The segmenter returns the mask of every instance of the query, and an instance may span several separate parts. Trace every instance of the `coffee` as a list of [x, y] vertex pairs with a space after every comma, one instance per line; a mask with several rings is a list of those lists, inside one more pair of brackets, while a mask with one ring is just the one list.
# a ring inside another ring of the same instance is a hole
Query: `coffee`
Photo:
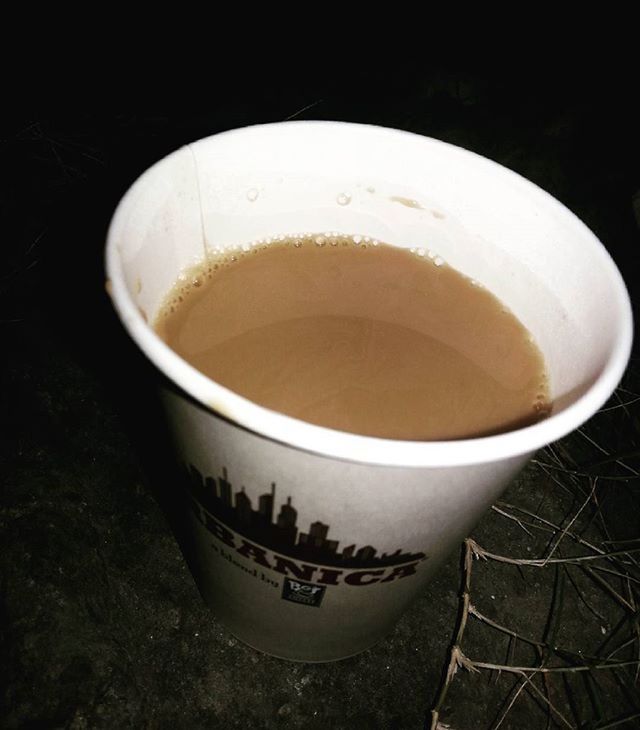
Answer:
[[551, 411], [544, 359], [528, 331], [492, 293], [460, 273], [430, 252], [402, 249], [357, 236], [323, 235], [285, 238], [219, 254], [185, 274], [169, 294], [154, 324], [158, 334], [176, 353], [213, 380], [263, 406], [317, 425], [364, 435], [406, 440], [436, 440], [469, 438], [503, 432], [531, 424]]

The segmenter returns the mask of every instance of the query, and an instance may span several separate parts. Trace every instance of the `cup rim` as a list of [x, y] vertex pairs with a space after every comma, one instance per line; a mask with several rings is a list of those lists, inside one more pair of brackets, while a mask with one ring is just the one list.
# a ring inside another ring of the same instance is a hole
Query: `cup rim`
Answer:
[[118, 233], [138, 187], [165, 160], [180, 153], [180, 148], [155, 163], [139, 176], [122, 197], [112, 217], [107, 235], [105, 262], [109, 293], [116, 311], [128, 333], [153, 364], [180, 388], [210, 411], [260, 436], [309, 452], [352, 462], [391, 466], [432, 467], [448, 467], [493, 462], [529, 454], [573, 431], [597, 412], [608, 399], [620, 381], [630, 357], [633, 335], [633, 318], [629, 295], [619, 270], [603, 244], [575, 214], [544, 190], [517, 173], [481, 155], [443, 141], [406, 131], [373, 125], [344, 122], [296, 120], [243, 127], [208, 136], [193, 143], [198, 144], [232, 135], [249, 135], [285, 127], [369, 129], [384, 135], [396, 135], [446, 148], [468, 157], [470, 162], [505, 176], [573, 225], [580, 227], [600, 256], [601, 264], [615, 294], [621, 315], [620, 329], [605, 365], [595, 380], [575, 402], [543, 420], [529, 426], [495, 435], [444, 441], [412, 441], [388, 439], [343, 432], [305, 422], [259, 405], [208, 378], [186, 362], [163, 342], [140, 312], [127, 287], [118, 247]]

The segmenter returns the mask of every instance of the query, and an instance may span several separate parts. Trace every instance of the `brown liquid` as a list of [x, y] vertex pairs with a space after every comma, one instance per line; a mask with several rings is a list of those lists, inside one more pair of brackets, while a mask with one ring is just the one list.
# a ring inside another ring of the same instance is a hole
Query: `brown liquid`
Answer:
[[437, 259], [383, 244], [355, 243], [351, 237], [329, 238], [322, 236], [286, 240], [231, 253], [195, 269], [171, 292], [156, 323], [156, 331], [178, 354], [213, 380], [263, 406], [315, 424], [353, 433], [397, 439], [433, 440], [475, 437], [509, 430], [533, 423], [549, 411], [546, 373], [543, 358], [526, 329], [494, 295]]

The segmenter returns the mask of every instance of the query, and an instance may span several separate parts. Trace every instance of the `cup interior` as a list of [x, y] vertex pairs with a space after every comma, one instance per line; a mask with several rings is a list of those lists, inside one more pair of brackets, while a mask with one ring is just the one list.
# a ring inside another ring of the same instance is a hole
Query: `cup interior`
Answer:
[[[196, 400], [244, 426], [308, 449], [327, 450], [321, 443], [327, 431], [260, 408], [198, 374], [160, 342], [150, 327], [164, 298], [182, 272], [219, 250], [285, 235], [334, 232], [368, 237], [401, 247], [426, 249], [490, 290], [506, 304], [533, 335], [546, 360], [554, 409], [550, 419], [525, 429], [528, 435], [505, 446], [504, 435], [466, 441], [492, 441], [495, 454], [531, 451], [579, 426], [609, 397], [627, 364], [631, 342], [631, 308], [619, 271], [599, 241], [572, 213], [543, 191], [516, 174], [471, 152], [431, 139], [389, 129], [331, 122], [292, 122], [241, 129], [207, 138], [181, 149], [154, 165], [128, 191], [114, 217], [108, 238], [107, 265], [116, 307], [131, 333], [152, 360]], [[415, 462], [424, 462], [427, 444], [412, 444]], [[339, 455], [329, 447], [330, 453], [348, 458], [355, 450], [344, 447]], [[357, 440], [371, 442], [384, 440], [353, 436]], [[504, 440], [496, 453], [495, 440]]]

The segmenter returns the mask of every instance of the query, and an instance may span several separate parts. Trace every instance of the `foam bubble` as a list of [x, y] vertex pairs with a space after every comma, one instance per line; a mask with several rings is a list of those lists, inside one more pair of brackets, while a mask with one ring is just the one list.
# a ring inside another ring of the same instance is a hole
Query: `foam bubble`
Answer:
[[255, 202], [259, 196], [259, 191], [255, 188], [251, 188], [251, 189], [247, 191], [246, 195], [247, 199], [251, 202]]
[[350, 204], [351, 200], [351, 196], [345, 192], [341, 193], [337, 196], [336, 201], [338, 205], [345, 206]]

